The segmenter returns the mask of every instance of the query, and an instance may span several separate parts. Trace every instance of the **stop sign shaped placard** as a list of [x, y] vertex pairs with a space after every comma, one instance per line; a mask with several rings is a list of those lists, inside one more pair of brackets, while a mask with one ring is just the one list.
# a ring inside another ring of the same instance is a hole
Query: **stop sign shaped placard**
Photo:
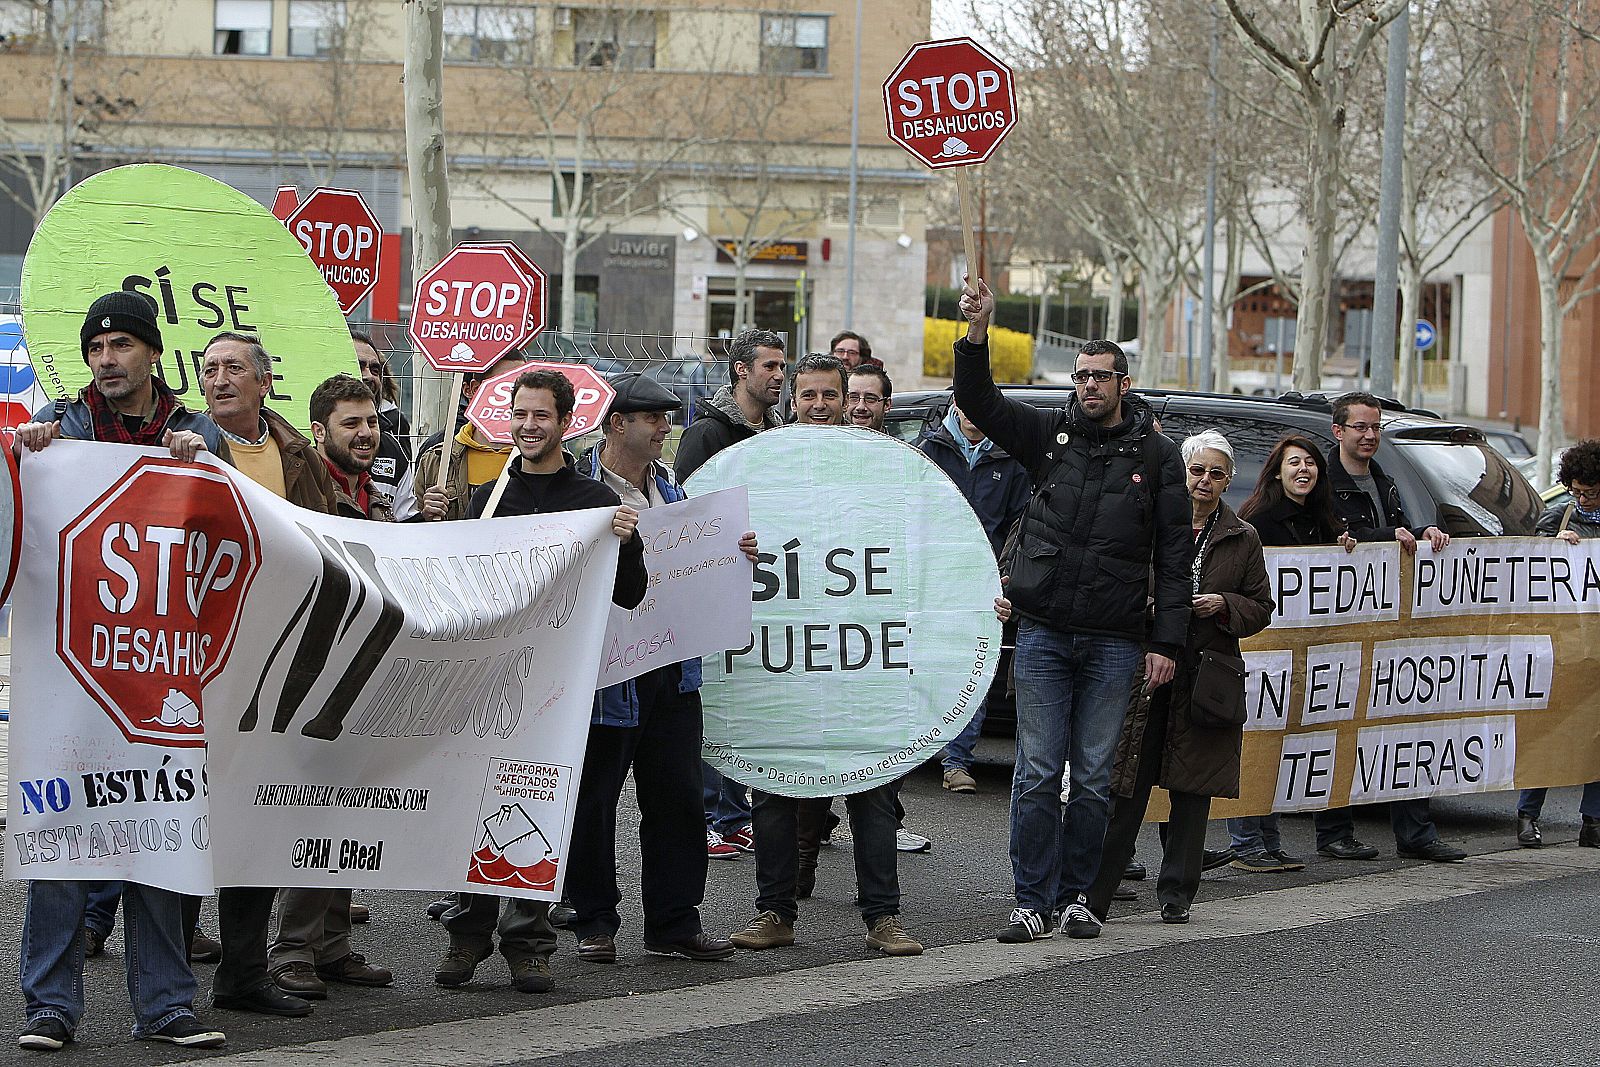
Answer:
[[359, 193], [351, 190], [319, 188], [303, 201], [284, 223], [316, 265], [335, 294], [342, 313], [349, 315], [376, 286], [379, 273], [381, 225]]
[[543, 285], [523, 273], [514, 257], [504, 249], [467, 245], [457, 247], [418, 281], [408, 334], [437, 371], [475, 374], [487, 369], [509, 350], [528, 341], [542, 323]]
[[501, 444], [512, 444], [511, 409], [515, 380], [528, 370], [548, 369], [561, 373], [572, 383], [575, 395], [575, 406], [572, 421], [562, 439], [571, 439], [598, 428], [615, 396], [615, 391], [602, 374], [590, 367], [580, 364], [550, 363], [533, 361], [510, 369], [483, 382], [466, 409], [466, 416], [484, 439]]
[[236, 488], [226, 475], [207, 466], [144, 457], [60, 533], [61, 575], [58, 585], [57, 655], [131, 742], [192, 748], [205, 744], [202, 689], [227, 663], [248, 589], [260, 565], [258, 534]]
[[883, 85], [889, 137], [930, 168], [956, 167], [986, 162], [1016, 122], [1017, 110], [1013, 76], [1008, 66], [968, 37], [919, 43], [911, 48]]

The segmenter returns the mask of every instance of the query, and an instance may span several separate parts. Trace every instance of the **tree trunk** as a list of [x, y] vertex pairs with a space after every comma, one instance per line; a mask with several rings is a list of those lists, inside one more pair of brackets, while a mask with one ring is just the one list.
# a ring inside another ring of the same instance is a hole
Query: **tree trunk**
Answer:
[[1301, 300], [1298, 306], [1292, 380], [1293, 388], [1303, 393], [1320, 390], [1321, 368], [1327, 343], [1337, 193], [1341, 169], [1340, 124], [1337, 107], [1324, 95], [1314, 109], [1315, 123], [1309, 139], [1309, 202], [1307, 206], [1307, 240], [1301, 276]]
[[574, 211], [569, 211], [564, 223], [562, 238], [561, 263], [562, 277], [559, 312], [560, 333], [571, 338], [576, 330], [576, 284], [580, 246], [577, 219]]
[[1403, 256], [1399, 265], [1401, 300], [1400, 316], [1397, 324], [1399, 357], [1398, 366], [1397, 397], [1407, 407], [1423, 404], [1425, 393], [1417, 380], [1419, 376], [1416, 365], [1420, 357], [1415, 345], [1416, 325], [1419, 315], [1423, 280], [1409, 257]]
[[[413, 214], [413, 277], [418, 279], [442, 259], [452, 245], [450, 197], [444, 135], [442, 89], [443, 57], [443, 0], [406, 0], [406, 47], [403, 84], [409, 190]], [[424, 360], [413, 361], [413, 409], [411, 421], [420, 437], [442, 430], [448, 434], [456, 416], [454, 377], [431, 372]]]
[[735, 261], [734, 298], [734, 333], [736, 334], [753, 325], [753, 315], [747, 314], [746, 306], [748, 301], [747, 285], [747, 262], [742, 250], [736, 248], [733, 257]]
[[1561, 370], [1563, 308], [1561, 304], [1560, 281], [1551, 266], [1549, 249], [1531, 240], [1533, 247], [1540, 300], [1541, 348], [1541, 380], [1535, 485], [1541, 488], [1552, 484], [1553, 455], [1565, 440], [1565, 429], [1562, 423]]
[[1231, 393], [1231, 347], [1228, 326], [1228, 314], [1237, 300], [1243, 240], [1242, 229], [1230, 222], [1226, 229], [1224, 270], [1219, 293], [1213, 304], [1213, 358], [1214, 378], [1209, 387], [1219, 393]]

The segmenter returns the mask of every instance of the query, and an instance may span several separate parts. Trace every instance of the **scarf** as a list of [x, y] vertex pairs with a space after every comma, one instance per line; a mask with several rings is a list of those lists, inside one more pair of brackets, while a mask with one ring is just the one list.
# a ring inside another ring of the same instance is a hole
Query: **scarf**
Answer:
[[979, 460], [993, 448], [993, 441], [986, 437], [975, 443], [970, 442], [961, 431], [958, 419], [954, 411], [949, 411], [942, 422], [961, 451], [970, 471], [974, 468]]
[[149, 446], [160, 446], [169, 420], [183, 408], [168, 385], [158, 377], [152, 375], [151, 382], [155, 398], [155, 409], [138, 431], [130, 431], [123, 416], [113, 409], [101, 392], [92, 383], [81, 390], [79, 397], [87, 406], [90, 413], [94, 441]]

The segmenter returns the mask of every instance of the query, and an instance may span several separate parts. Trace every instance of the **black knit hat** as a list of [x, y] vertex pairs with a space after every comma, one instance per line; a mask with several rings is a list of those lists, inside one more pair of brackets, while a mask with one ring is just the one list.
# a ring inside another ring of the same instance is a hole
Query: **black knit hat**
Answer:
[[152, 346], [158, 352], [164, 352], [164, 347], [157, 320], [157, 305], [153, 298], [144, 293], [122, 290], [106, 294], [94, 301], [87, 313], [80, 331], [81, 354], [87, 362], [89, 342], [95, 337], [105, 332], [120, 331], [128, 333]]

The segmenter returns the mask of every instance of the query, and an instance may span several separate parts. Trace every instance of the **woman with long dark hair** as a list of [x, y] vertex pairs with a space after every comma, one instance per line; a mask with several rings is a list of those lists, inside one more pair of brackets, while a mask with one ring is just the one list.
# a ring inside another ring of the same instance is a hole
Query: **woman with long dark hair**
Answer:
[[[1279, 441], [1268, 456], [1253, 492], [1240, 507], [1237, 515], [1254, 527], [1263, 546], [1272, 547], [1341, 544], [1351, 551], [1356, 543], [1333, 513], [1331, 483], [1324, 475], [1318, 446], [1306, 436], [1289, 435]], [[1237, 869], [1260, 873], [1302, 870], [1305, 862], [1283, 851], [1276, 812], [1265, 816], [1227, 819], [1232, 849], [1237, 854], [1231, 865]]]

